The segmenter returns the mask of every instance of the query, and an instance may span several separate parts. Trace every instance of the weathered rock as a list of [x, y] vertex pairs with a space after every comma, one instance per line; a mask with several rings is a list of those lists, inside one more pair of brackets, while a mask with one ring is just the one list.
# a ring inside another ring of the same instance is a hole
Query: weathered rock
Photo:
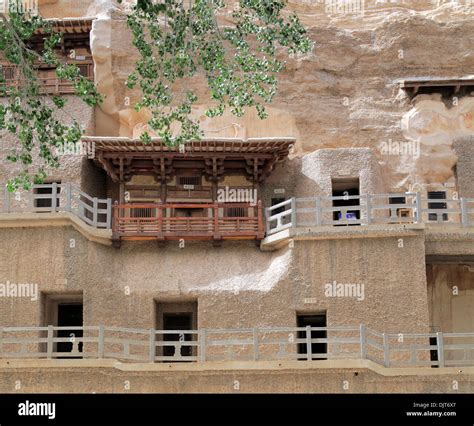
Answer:
[[[364, 13], [331, 13], [331, 3], [290, 1], [289, 8], [297, 12], [316, 44], [313, 54], [287, 60], [287, 68], [280, 77], [280, 90], [269, 111], [269, 118], [261, 122], [251, 110], [241, 119], [228, 114], [211, 121], [202, 114], [210, 104], [204, 83], [197, 78], [191, 84], [201, 100], [192, 113], [199, 118], [207, 136], [294, 136], [298, 139], [296, 154], [301, 155], [323, 148], [369, 147], [373, 149], [385, 173], [386, 189], [408, 189], [406, 185], [435, 183], [442, 184], [451, 178], [456, 159], [451, 147], [454, 138], [473, 134], [473, 97], [461, 98], [457, 106], [450, 105], [433, 95], [421, 95], [412, 102], [398, 86], [397, 79], [424, 76], [450, 77], [471, 74], [474, 61], [471, 51], [474, 39], [474, 25], [471, 8], [465, 3], [435, 4], [431, 2], [401, 3], [397, 5], [380, 2], [365, 5]], [[108, 1], [96, 1], [87, 12], [99, 14], [92, 31], [92, 49], [96, 65], [96, 80], [100, 90], [108, 97], [98, 112], [97, 134], [137, 137], [145, 130], [148, 112], [134, 112], [133, 103], [139, 98], [139, 92], [126, 90], [125, 80], [133, 68], [136, 55], [122, 14]], [[380, 146], [389, 142], [420, 142], [420, 156], [384, 155]], [[222, 18], [229, 19], [229, 13]]]

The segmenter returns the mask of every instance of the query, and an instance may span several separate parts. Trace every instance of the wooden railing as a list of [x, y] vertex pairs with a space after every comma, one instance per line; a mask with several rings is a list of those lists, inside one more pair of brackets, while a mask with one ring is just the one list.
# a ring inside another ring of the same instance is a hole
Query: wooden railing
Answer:
[[[63, 80], [56, 77], [50, 78], [39, 78], [40, 94], [74, 94], [75, 92], [74, 83], [68, 80]], [[12, 88], [16, 88], [20, 86], [21, 80], [17, 79], [12, 80], [8, 80], [5, 82], [0, 84], [0, 87]], [[93, 77], [91, 76], [86, 78], [92, 81]]]
[[[264, 238], [263, 210], [261, 200], [255, 206], [248, 203], [197, 203], [193, 204], [187, 203], [160, 204], [150, 203], [124, 204], [113, 206], [113, 235], [115, 239], [178, 239], [182, 238], [219, 240], [224, 239], [260, 239]], [[243, 211], [246, 216], [232, 216], [227, 212], [231, 209]], [[190, 214], [190, 216], [179, 216], [180, 212]]]

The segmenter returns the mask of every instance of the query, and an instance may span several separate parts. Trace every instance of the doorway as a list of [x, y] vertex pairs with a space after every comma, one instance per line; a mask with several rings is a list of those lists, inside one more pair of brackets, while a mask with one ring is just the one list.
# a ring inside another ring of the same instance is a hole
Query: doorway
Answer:
[[[320, 314], [297, 314], [297, 327], [300, 328], [309, 326], [312, 327], [326, 327], [327, 322], [325, 312]], [[312, 359], [321, 360], [328, 359], [322, 355], [327, 354], [327, 343], [311, 343], [311, 347]], [[307, 359], [307, 343], [298, 343], [298, 359], [303, 360]], [[326, 330], [311, 330], [311, 339], [327, 339], [327, 334]], [[306, 330], [298, 331], [298, 339], [306, 339]]]
[[[83, 304], [58, 303], [58, 327], [83, 327]], [[83, 337], [83, 330], [81, 329], [71, 330], [57, 330], [57, 338], [69, 338], [72, 342], [58, 342], [57, 345], [56, 352], [60, 352], [69, 353], [73, 351], [73, 345], [75, 351], [82, 353], [83, 349], [83, 343], [73, 343], [72, 340]]]
[[[163, 317], [164, 330], [169, 331], [177, 331], [192, 330], [192, 313], [165, 313]], [[176, 348], [173, 346], [163, 346], [163, 356], [171, 357], [178, 356], [187, 357], [192, 356], [192, 346], [182, 346], [180, 354], [176, 354]], [[179, 333], [175, 334], [163, 334], [163, 341], [167, 342], [188, 341], [192, 340], [191, 335], [183, 333]]]
[[83, 331], [83, 298], [82, 294], [60, 295], [44, 295], [44, 322], [45, 326], [51, 325], [55, 327], [67, 327], [72, 328], [67, 330], [56, 330], [53, 337], [57, 338], [68, 339], [67, 341], [54, 343], [53, 352], [60, 353], [67, 353], [76, 352], [77, 356], [57, 357], [71, 359], [78, 358], [82, 358], [83, 346], [83, 342], [77, 342], [77, 339], [81, 339], [84, 336]]
[[[197, 302], [156, 302], [156, 329], [166, 333], [157, 333], [157, 340], [164, 343], [173, 342], [189, 342], [197, 340], [197, 335], [192, 333], [186, 333], [187, 330], [197, 330]], [[165, 357], [177, 357], [172, 360], [163, 360], [163, 362], [187, 362], [186, 358], [196, 356], [197, 352], [196, 347], [191, 345], [183, 345], [180, 347], [180, 353], [175, 352], [179, 349], [176, 345], [167, 345], [163, 346], [159, 345], [157, 348], [157, 355]], [[175, 331], [177, 333], [167, 333]]]
[[[360, 195], [360, 189], [359, 178], [352, 178], [348, 179], [332, 179], [332, 197], [345, 197], [341, 199], [333, 200], [333, 207], [360, 206], [360, 200], [358, 197]], [[359, 208], [354, 210], [347, 210], [344, 214], [342, 210], [337, 210], [333, 212], [333, 221], [340, 221], [360, 220], [360, 212]], [[335, 225], [338, 226], [349, 226], [360, 225], [358, 224], [347, 224], [342, 225]], [[353, 195], [358, 198], [352, 199]]]

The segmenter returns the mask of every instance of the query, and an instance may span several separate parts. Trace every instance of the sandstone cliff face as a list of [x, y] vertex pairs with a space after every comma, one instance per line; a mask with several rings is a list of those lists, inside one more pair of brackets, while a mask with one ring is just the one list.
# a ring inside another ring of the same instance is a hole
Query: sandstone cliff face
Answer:
[[41, 15], [46, 18], [64, 18], [83, 17], [87, 14], [87, 10], [90, 5], [94, 3], [94, 0], [83, 0], [79, 1], [75, 0], [37, 0], [40, 8]]
[[[204, 119], [205, 105], [197, 107], [195, 113], [202, 118], [201, 123], [208, 136], [295, 136], [298, 140], [296, 153], [300, 155], [322, 148], [365, 147], [373, 148], [385, 172], [385, 188], [390, 189], [407, 189], [408, 185], [416, 183], [446, 183], [452, 176], [452, 168], [457, 160], [450, 147], [455, 137], [473, 134], [473, 98], [463, 98], [457, 107], [447, 106], [437, 95], [425, 96], [421, 102], [412, 102], [398, 86], [397, 79], [415, 76], [461, 76], [472, 72], [474, 61], [470, 48], [474, 39], [474, 25], [471, 8], [451, 4], [436, 7], [428, 2], [424, 5], [417, 4], [418, 11], [410, 9], [408, 4], [398, 7], [379, 5], [363, 14], [327, 14], [323, 3], [290, 2], [290, 8], [298, 11], [316, 45], [314, 53], [303, 58], [290, 59], [281, 78], [280, 92], [270, 110], [270, 118], [262, 122], [251, 112], [241, 119], [227, 115], [216, 120]], [[128, 32], [119, 12], [115, 12], [112, 19], [104, 16], [96, 21], [91, 39], [99, 87], [109, 98], [98, 113], [98, 134], [109, 135], [138, 136], [144, 128], [146, 113], [137, 114], [130, 107], [138, 94], [125, 91], [124, 81], [134, 62], [133, 48], [125, 42]], [[410, 141], [421, 144], [421, 157], [382, 154], [381, 146], [391, 140], [399, 143]], [[201, 87], [200, 94], [205, 96], [205, 92]]]
[[[474, 135], [474, 94], [463, 96], [455, 106], [450, 99], [441, 99], [440, 95], [420, 95], [411, 100], [399, 86], [396, 80], [413, 77], [455, 77], [473, 74], [474, 8], [469, 0], [448, 3], [441, 0], [413, 2], [353, 1], [353, 10], [344, 14], [329, 1], [290, 0], [289, 9], [298, 12], [316, 45], [313, 54], [288, 60], [286, 71], [281, 75], [280, 92], [269, 110], [270, 118], [260, 122], [252, 110], [241, 119], [228, 114], [212, 121], [203, 115], [207, 105], [205, 86], [197, 79], [190, 83], [200, 95], [201, 102], [194, 111], [207, 135], [232, 137], [295, 136], [298, 141], [294, 155], [301, 156], [322, 148], [342, 148], [367, 147], [372, 149], [382, 170], [385, 190], [404, 190], [417, 185], [441, 186], [453, 179], [453, 167], [458, 160], [451, 146], [456, 137]], [[136, 56], [125, 21], [124, 10], [130, 6], [131, 0], [120, 6], [112, 0], [94, 0], [75, 2], [68, 0], [46, 0], [41, 2], [43, 15], [60, 17], [86, 16], [96, 18], [91, 35], [91, 47], [95, 62], [96, 81], [100, 91], [106, 95], [106, 100], [96, 113], [96, 135], [138, 137], [146, 128], [147, 112], [134, 112], [132, 108], [140, 93], [127, 90], [124, 83], [134, 64]], [[389, 142], [399, 144], [408, 142], [420, 147], [420, 155], [402, 155], [384, 150]], [[229, 16], [224, 14], [220, 19], [227, 20]]]
[[[252, 110], [241, 119], [226, 115], [213, 121], [205, 118], [205, 88], [198, 79], [190, 83], [204, 97], [194, 110], [208, 136], [247, 137], [295, 136], [298, 141], [293, 158], [278, 169], [261, 189], [267, 206], [275, 188], [287, 189], [285, 195], [310, 196], [330, 193], [332, 177], [359, 176], [361, 193], [399, 191], [415, 184], [441, 186], [453, 179], [452, 166], [458, 161], [473, 164], [473, 97], [469, 95], [454, 103], [435, 94], [408, 99], [396, 80], [421, 76], [454, 77], [473, 73], [474, 22], [471, 9], [451, 4], [416, 3], [414, 8], [407, 4], [374, 4], [374, 9], [352, 15], [328, 13], [321, 2], [290, 1], [290, 7], [299, 12], [317, 46], [311, 56], [291, 58], [281, 78], [280, 92], [269, 109], [270, 119], [260, 122]], [[295, 322], [295, 313], [308, 309], [307, 299], [318, 300], [309, 306], [317, 312], [328, 311], [328, 325], [364, 324], [391, 333], [427, 331], [429, 310], [426, 286], [425, 235], [421, 232], [392, 234], [379, 238], [346, 238], [296, 242], [294, 248], [271, 253], [250, 250], [248, 243], [226, 242], [226, 250], [211, 252], [201, 243], [189, 243], [185, 257], [175, 244], [157, 252], [156, 243], [125, 243], [120, 251], [85, 240], [71, 227], [46, 228], [3, 229], [0, 239], [0, 282], [37, 282], [43, 294], [67, 294], [83, 292], [85, 325], [103, 324], [143, 328], [156, 327], [153, 300], [199, 299], [199, 327], [225, 327], [286, 326]], [[96, 18], [91, 36], [97, 86], [106, 98], [91, 120], [91, 111], [73, 101], [66, 111], [86, 125], [90, 120], [89, 134], [137, 137], [146, 126], [147, 112], [137, 113], [131, 108], [139, 93], [126, 90], [124, 83], [136, 60], [122, 10], [109, 0], [73, 2], [49, 0], [42, 3], [46, 15], [60, 17], [88, 16]], [[58, 180], [79, 182], [89, 194], [103, 197], [104, 186], [91, 170], [82, 169], [77, 156], [65, 159]], [[38, 325], [40, 306], [5, 299], [0, 310], [0, 322], [5, 325]], [[367, 303], [327, 299], [323, 285], [334, 281], [366, 283]], [[421, 144], [421, 156], [384, 151], [387, 142]], [[472, 193], [472, 167], [463, 170], [464, 194]], [[16, 170], [0, 162], [0, 181]], [[449, 298], [433, 293], [434, 307], [451, 302]], [[403, 251], [397, 246], [398, 235], [406, 237]], [[133, 297], [124, 297], [124, 286], [131, 286]], [[452, 141], [464, 136], [462, 143]], [[470, 312], [462, 306], [458, 312]]]

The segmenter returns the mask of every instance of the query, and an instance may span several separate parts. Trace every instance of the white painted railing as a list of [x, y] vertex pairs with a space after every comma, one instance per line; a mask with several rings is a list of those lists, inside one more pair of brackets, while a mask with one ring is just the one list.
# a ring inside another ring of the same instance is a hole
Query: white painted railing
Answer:
[[97, 359], [108, 358], [134, 362], [225, 361], [303, 360], [308, 361], [339, 359], [368, 359], [387, 367], [418, 366], [474, 366], [474, 333], [380, 333], [361, 325], [334, 327], [289, 327], [234, 329], [210, 329], [166, 331], [99, 326], [81, 327], [0, 327], [0, 358], [16, 359], [41, 358], [78, 358]]
[[394, 193], [390, 194], [370, 194], [355, 196], [322, 196], [307, 198], [292, 198], [271, 207], [265, 209], [267, 236], [292, 227], [307, 226], [328, 226], [386, 224], [421, 223], [470, 227], [474, 226], [474, 199], [461, 198], [457, 199], [433, 199], [421, 197], [420, 193]]
[[[280, 231], [292, 227], [295, 220], [294, 216], [296, 212], [295, 203], [296, 205], [296, 201], [295, 197], [265, 209], [266, 222], [267, 226], [267, 232], [269, 232], [273, 229], [277, 229]], [[283, 209], [284, 210], [277, 213], [274, 212]], [[271, 227], [273, 221], [274, 228]]]
[[32, 188], [28, 190], [19, 189], [12, 193], [3, 188], [4, 193], [0, 200], [0, 212], [5, 213], [44, 213], [71, 212], [92, 227], [110, 229], [112, 218], [112, 199], [100, 199], [95, 197], [91, 197], [76, 186], [70, 183], [62, 184], [53, 183], [51, 184], [44, 184], [32, 185]]

